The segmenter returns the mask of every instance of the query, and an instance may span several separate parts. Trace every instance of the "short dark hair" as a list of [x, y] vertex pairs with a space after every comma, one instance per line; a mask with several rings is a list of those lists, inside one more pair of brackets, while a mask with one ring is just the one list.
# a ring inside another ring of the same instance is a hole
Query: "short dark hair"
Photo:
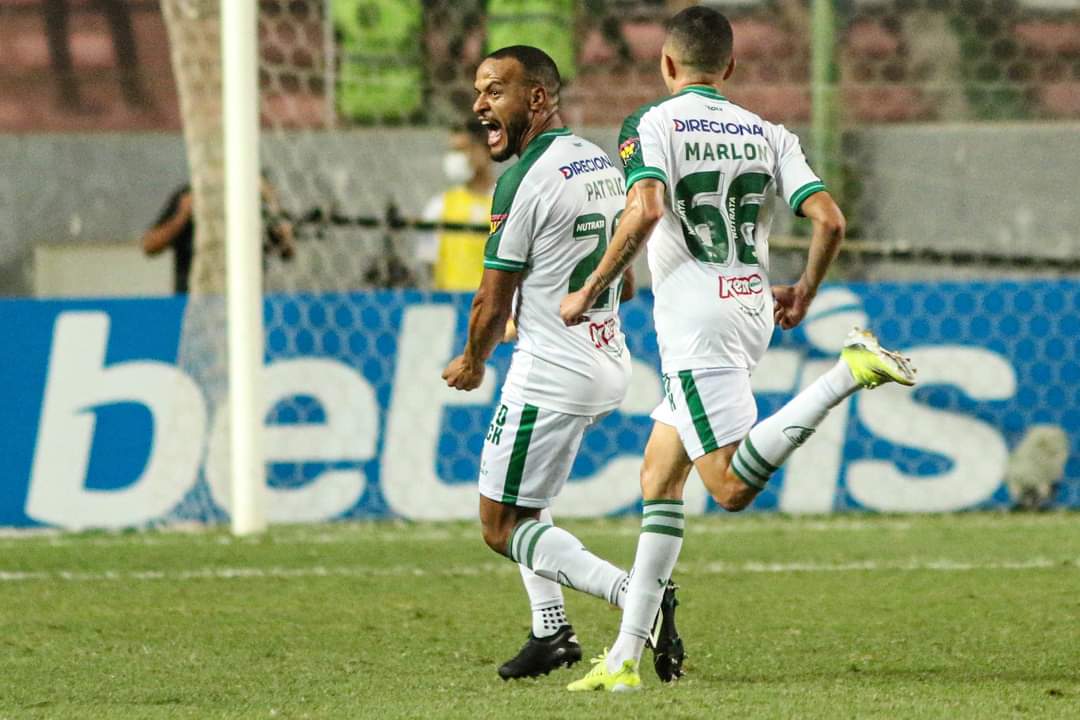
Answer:
[[541, 85], [553, 98], [557, 98], [561, 87], [561, 78], [555, 61], [544, 51], [536, 47], [524, 45], [513, 45], [496, 50], [488, 55], [486, 59], [496, 59], [513, 58], [521, 64], [525, 73], [526, 80]]
[[452, 127], [452, 132], [467, 135], [471, 142], [482, 145], [487, 146], [487, 129], [478, 119], [474, 118], [459, 123]]
[[733, 42], [733, 32], [730, 22], [723, 14], [711, 8], [702, 6], [692, 6], [681, 11], [669, 19], [665, 25], [669, 38], [677, 45], [678, 59], [682, 64], [696, 70], [712, 73], [722, 72], [727, 66], [732, 56]]

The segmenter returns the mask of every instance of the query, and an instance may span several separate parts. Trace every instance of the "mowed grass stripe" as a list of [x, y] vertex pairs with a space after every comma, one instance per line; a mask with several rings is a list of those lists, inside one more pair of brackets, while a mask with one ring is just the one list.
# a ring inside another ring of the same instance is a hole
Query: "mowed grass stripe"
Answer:
[[[92, 547], [196, 545], [244, 546], [275, 545], [339, 544], [367, 540], [398, 544], [479, 539], [479, 523], [469, 521], [427, 523], [419, 525], [394, 521], [364, 521], [329, 525], [274, 525], [266, 536], [232, 537], [223, 526], [188, 526], [158, 529], [138, 533], [102, 531], [67, 533], [57, 530], [0, 528], [0, 548], [15, 548], [36, 545], [51, 547]], [[688, 534], [713, 535], [741, 534], [883, 532], [920, 530], [948, 524], [963, 528], [997, 531], [1009, 531], [1022, 528], [1080, 527], [1080, 513], [1066, 512], [1024, 516], [990, 512], [945, 516], [861, 516], [852, 514], [823, 517], [802, 518], [770, 514], [751, 514], [742, 516], [686, 514]], [[556, 523], [575, 527], [586, 525], [590, 534], [616, 537], [637, 536], [640, 530], [640, 513], [591, 521], [561, 522], [556, 509]]]
[[[212, 567], [181, 571], [149, 570], [138, 571], [108, 570], [93, 572], [74, 570], [56, 570], [45, 572], [0, 570], [0, 582], [59, 581], [74, 582], [235, 580], [275, 578], [280, 579], [301, 579], [325, 577], [470, 577], [517, 572], [517, 565], [500, 562], [460, 566], [440, 570], [414, 565], [401, 565], [385, 567], [369, 566], [253, 567]], [[820, 573], [898, 571], [938, 571], [942, 572], [1039, 570], [1055, 568], [1080, 570], [1080, 558], [1034, 558], [1026, 561], [968, 562], [946, 559], [912, 560], [904, 562], [868, 560], [832, 563], [798, 562], [695, 562], [678, 564], [677, 570], [680, 575], [704, 575], [754, 573]]]

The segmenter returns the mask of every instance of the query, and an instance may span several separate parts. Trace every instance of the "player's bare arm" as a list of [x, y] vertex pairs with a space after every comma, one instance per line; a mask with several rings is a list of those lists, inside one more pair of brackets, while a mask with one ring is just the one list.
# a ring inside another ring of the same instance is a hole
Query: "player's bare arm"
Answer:
[[521, 273], [485, 268], [479, 288], [473, 300], [468, 327], [468, 335], [463, 353], [452, 360], [443, 372], [442, 377], [451, 388], [468, 391], [479, 387], [484, 377], [485, 362], [504, 335], [508, 320], [511, 316], [514, 294], [520, 281]]
[[581, 289], [568, 295], [561, 303], [560, 314], [567, 326], [578, 324], [588, 318], [585, 314], [602, 292], [608, 288], [613, 281], [625, 273], [664, 214], [664, 195], [666, 188], [663, 182], [649, 177], [635, 184], [628, 194], [626, 207], [614, 236], [597, 268], [589, 277]]
[[624, 272], [622, 278], [622, 284], [620, 290], [620, 302], [626, 302], [632, 299], [636, 293], [636, 280], [633, 267], [628, 267]]
[[813, 232], [806, 265], [803, 274], [793, 286], [773, 286], [774, 304], [774, 321], [785, 330], [797, 326], [805, 316], [816, 293], [838, 251], [845, 234], [845, 217], [828, 192], [820, 191], [807, 198], [801, 206], [801, 212], [813, 222]]
[[145, 254], [156, 255], [169, 248], [181, 233], [192, 216], [192, 193], [189, 191], [182, 194], [177, 203], [176, 211], [164, 221], [148, 229], [139, 240]]

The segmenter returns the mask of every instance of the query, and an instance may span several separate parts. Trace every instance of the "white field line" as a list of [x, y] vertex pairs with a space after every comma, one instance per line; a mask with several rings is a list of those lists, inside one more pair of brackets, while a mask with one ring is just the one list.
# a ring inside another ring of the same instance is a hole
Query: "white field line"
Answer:
[[[508, 562], [491, 562], [437, 570], [408, 565], [380, 567], [363, 566], [253, 567], [212, 567], [187, 570], [110, 570], [92, 572], [73, 570], [35, 571], [0, 571], [0, 582], [55, 581], [81, 582], [122, 581], [168, 581], [270, 579], [409, 577], [472, 577], [517, 574], [516, 566]], [[720, 562], [690, 563], [677, 566], [678, 573], [684, 575], [767, 574], [902, 571], [960, 572], [973, 571], [1018, 571], [1052, 569], [1080, 570], [1080, 557], [1056, 559], [1036, 558], [1021, 561], [973, 562], [944, 559], [931, 560], [879, 561], [870, 560], [844, 563], [790, 562], [769, 563], [752, 561], [739, 563]]]
[[[267, 535], [247, 538], [236, 538], [214, 532], [213, 527], [195, 524], [136, 533], [111, 533], [89, 536], [67, 533], [54, 529], [22, 529], [0, 528], [0, 548], [15, 547], [27, 541], [37, 541], [49, 547], [68, 547], [160, 546], [174, 544], [254, 545], [267, 542], [276, 545], [326, 545], [364, 542], [393, 543], [433, 542], [479, 538], [479, 525], [410, 524], [397, 522], [359, 521], [353, 523], [272, 529]], [[1080, 512], [1022, 517], [1013, 515], [945, 516], [869, 518], [738, 518], [727, 522], [710, 519], [688, 518], [686, 534], [703, 536], [736, 534], [777, 533], [885, 532], [929, 530], [947, 525], [950, 518], [955, 520], [951, 527], [998, 531], [1022, 528], [1080, 527]], [[587, 530], [589, 534], [616, 537], [635, 537], [640, 533], [637, 524], [629, 518], [603, 520]]]

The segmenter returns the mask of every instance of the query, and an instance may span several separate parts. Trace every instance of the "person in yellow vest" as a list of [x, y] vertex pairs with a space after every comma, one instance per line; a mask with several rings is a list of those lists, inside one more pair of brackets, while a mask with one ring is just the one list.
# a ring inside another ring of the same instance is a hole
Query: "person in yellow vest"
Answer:
[[470, 121], [450, 132], [448, 150], [443, 159], [443, 171], [452, 186], [430, 200], [421, 215], [427, 222], [459, 223], [485, 227], [483, 231], [440, 230], [421, 236], [417, 246], [417, 260], [431, 268], [432, 287], [437, 290], [474, 292], [477, 288], [483, 273], [484, 252], [495, 180], [494, 168], [487, 146], [485, 129], [476, 121]]

